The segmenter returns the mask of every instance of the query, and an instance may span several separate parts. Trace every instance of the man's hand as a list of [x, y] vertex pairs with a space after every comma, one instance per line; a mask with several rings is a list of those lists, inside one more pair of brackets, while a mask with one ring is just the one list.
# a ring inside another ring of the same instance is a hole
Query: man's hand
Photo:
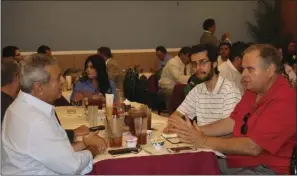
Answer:
[[97, 132], [93, 132], [83, 138], [83, 141], [86, 147], [93, 146], [91, 147], [96, 147], [99, 151], [99, 153], [103, 153], [109, 145], [107, 141], [103, 138], [97, 135], [98, 131]]
[[206, 137], [196, 123], [194, 124], [193, 125], [187, 116], [186, 119], [187, 120], [184, 120], [180, 118], [175, 118], [169, 119], [169, 123], [172, 127], [172, 128], [168, 130], [176, 133], [179, 138], [181, 142], [193, 145], [198, 148], [205, 143]]
[[[173, 132], [169, 130], [173, 128], [172, 124], [171, 126], [169, 122], [168, 125], [164, 128], [163, 133], [168, 134], [173, 133]], [[173, 118], [181, 119], [181, 116], [177, 111], [175, 112], [169, 117], [167, 118], [170, 119], [175, 119]]]
[[80, 136], [88, 135], [90, 132], [89, 128], [85, 125], [83, 125], [79, 127], [75, 129], [74, 128], [74, 133], [75, 137]]
[[227, 39], [230, 39], [230, 33], [229, 32], [225, 32], [222, 36], [221, 38], [223, 42], [224, 41]]
[[100, 155], [100, 152], [97, 147], [91, 146], [87, 147], [86, 150], [89, 150], [92, 154], [93, 158], [95, 158], [99, 153]]

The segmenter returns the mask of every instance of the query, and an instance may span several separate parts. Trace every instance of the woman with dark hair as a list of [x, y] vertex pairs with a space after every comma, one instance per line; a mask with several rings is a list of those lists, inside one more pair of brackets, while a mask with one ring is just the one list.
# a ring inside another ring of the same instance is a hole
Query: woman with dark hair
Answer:
[[115, 95], [116, 90], [114, 82], [110, 81], [108, 78], [105, 61], [101, 56], [97, 55], [90, 55], [86, 60], [84, 66], [85, 75], [75, 84], [70, 100], [75, 104], [79, 102], [85, 97], [90, 97], [95, 94], [97, 93], [101, 93], [105, 96], [106, 93], [113, 94]]

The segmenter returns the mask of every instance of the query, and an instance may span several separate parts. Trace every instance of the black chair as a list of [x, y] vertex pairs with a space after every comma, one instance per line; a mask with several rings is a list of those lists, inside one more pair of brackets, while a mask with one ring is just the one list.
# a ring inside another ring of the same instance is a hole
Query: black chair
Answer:
[[148, 99], [149, 95], [148, 88], [148, 80], [146, 76], [144, 75], [142, 75], [137, 82], [135, 90], [135, 96], [136, 94], [135, 101], [137, 102], [148, 105]]
[[290, 167], [290, 175], [297, 175], [297, 145], [295, 145], [295, 146], [292, 153]]
[[128, 69], [127, 69], [125, 77], [123, 82], [123, 86], [124, 94], [125, 98], [126, 98], [131, 101], [135, 101], [136, 96], [135, 95], [136, 84], [137, 84], [139, 74], [138, 76], [138, 74], [134, 69], [130, 68]]

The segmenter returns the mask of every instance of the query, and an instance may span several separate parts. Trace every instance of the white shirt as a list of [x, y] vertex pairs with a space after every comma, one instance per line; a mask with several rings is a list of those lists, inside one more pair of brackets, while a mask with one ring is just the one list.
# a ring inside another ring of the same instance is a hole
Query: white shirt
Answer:
[[226, 78], [230, 81], [234, 83], [239, 89], [242, 95], [243, 93], [243, 87], [241, 83], [241, 74], [234, 66], [229, 59], [227, 61], [223, 63], [218, 67], [219, 73], [221, 76]]
[[108, 62], [113, 58], [109, 58], [105, 61], [105, 62], [107, 66]]
[[[172, 89], [174, 88], [175, 84], [179, 83], [186, 84], [192, 73], [192, 68], [191, 64], [189, 64], [185, 65], [181, 60], [179, 56], [175, 56], [174, 58], [170, 59], [163, 69], [159, 83], [159, 85], [161, 88]], [[187, 68], [186, 73], [188, 74], [184, 75], [184, 71], [185, 67]]]
[[[223, 61], [221, 55], [219, 55], [217, 61], [218, 64], [218, 68], [224, 63], [227, 61]], [[227, 60], [229, 60], [228, 58]]]
[[58, 175], [56, 174], [72, 175], [85, 174], [91, 172], [93, 158], [91, 152], [86, 150], [75, 153], [68, 139], [65, 131], [59, 124], [56, 118], [54, 107], [29, 94], [20, 91], [19, 95], [6, 111], [4, 120], [2, 126], [2, 175]]
[[227, 118], [231, 113], [234, 109], [236, 105], [241, 99], [241, 95], [237, 87], [231, 82], [225, 78], [219, 76], [215, 87], [213, 91], [209, 92], [206, 87], [205, 83], [198, 84], [192, 89], [186, 97], [182, 104], [178, 107], [177, 111], [182, 114], [187, 115], [190, 119], [194, 119], [195, 115], [197, 118], [197, 124], [200, 126], [209, 124], [221, 119]]

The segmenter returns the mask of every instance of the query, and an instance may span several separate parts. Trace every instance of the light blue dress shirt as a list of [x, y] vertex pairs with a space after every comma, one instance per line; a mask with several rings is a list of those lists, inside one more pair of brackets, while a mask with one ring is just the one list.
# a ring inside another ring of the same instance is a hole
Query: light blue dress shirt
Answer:
[[170, 59], [173, 57], [167, 54], [164, 59], [164, 61], [159, 60], [158, 70], [164, 67], [169, 60]]

